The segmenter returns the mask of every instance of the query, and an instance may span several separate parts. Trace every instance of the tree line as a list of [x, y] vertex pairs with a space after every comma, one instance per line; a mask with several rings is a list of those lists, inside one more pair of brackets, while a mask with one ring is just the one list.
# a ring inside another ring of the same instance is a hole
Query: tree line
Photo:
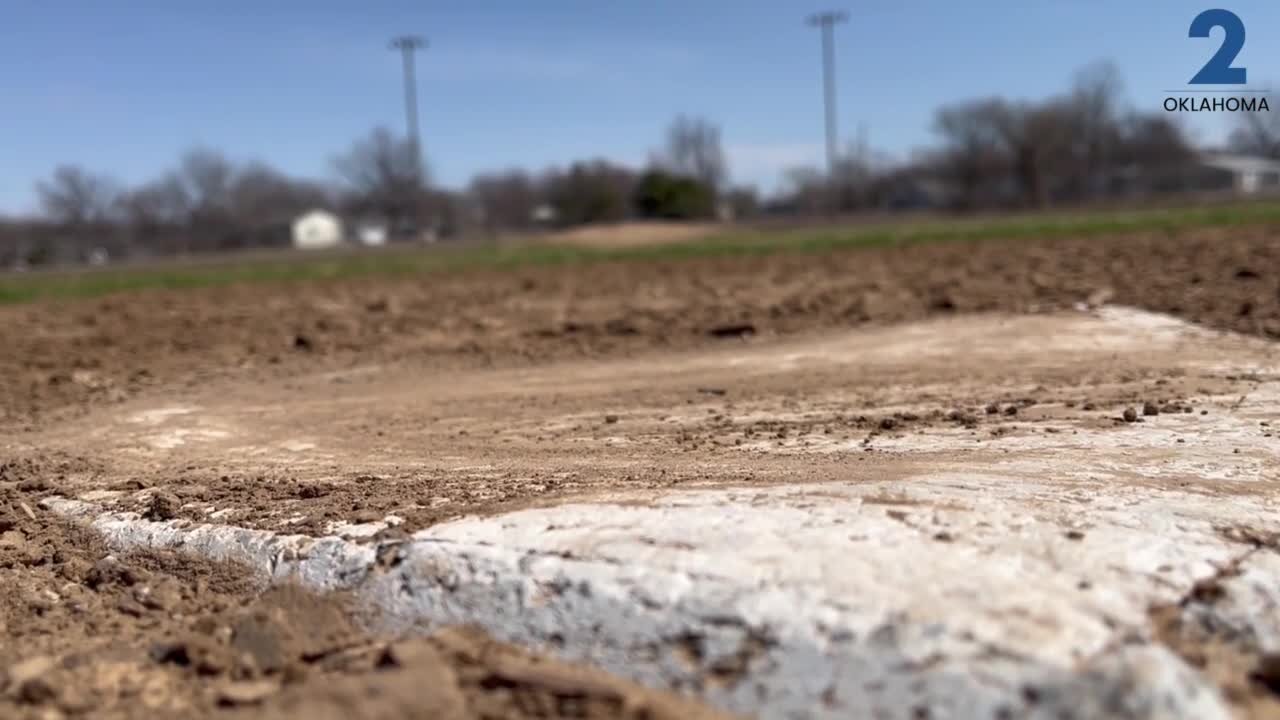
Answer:
[[[159, 178], [128, 188], [107, 175], [62, 165], [35, 185], [41, 217], [0, 223], [0, 264], [77, 261], [91, 245], [112, 255], [160, 255], [288, 245], [290, 222], [304, 211], [324, 207], [349, 219], [382, 222], [393, 237], [474, 236], [640, 219], [683, 220], [924, 208], [959, 211], [1057, 206], [1184, 189], [1197, 152], [1173, 115], [1126, 106], [1120, 76], [1114, 65], [1101, 62], [1078, 71], [1066, 91], [1034, 103], [997, 97], [974, 99], [937, 108], [931, 125], [937, 142], [900, 161], [857, 143], [838, 155], [832, 169], [805, 167], [789, 170], [783, 190], [764, 199], [752, 187], [733, 186], [719, 126], [701, 117], [675, 117], [645, 166], [639, 170], [605, 159], [584, 160], [538, 172], [516, 169], [478, 174], [464, 189], [435, 187], [409, 141], [384, 128], [376, 129], [332, 159], [332, 180], [294, 178], [260, 162], [237, 163], [216, 150], [192, 149]], [[1231, 150], [1280, 159], [1280, 116], [1245, 112], [1230, 140]]]
[[85, 262], [95, 251], [108, 257], [155, 256], [290, 245], [292, 220], [312, 209], [327, 209], [351, 220], [382, 224], [392, 238], [449, 237], [648, 218], [685, 220], [715, 217], [719, 197], [727, 194], [727, 168], [718, 128], [705, 120], [682, 116], [673, 120], [663, 144], [642, 172], [605, 159], [587, 160], [533, 174], [520, 169], [479, 175], [463, 190], [435, 187], [414, 157], [412, 143], [383, 127], [374, 130], [332, 159], [333, 179], [326, 181], [292, 177], [261, 162], [237, 163], [221, 152], [200, 148], [185, 152], [172, 169], [137, 187], [127, 187], [110, 176], [73, 165], [60, 166], [34, 186], [40, 210], [38, 218], [0, 221], [0, 266]]

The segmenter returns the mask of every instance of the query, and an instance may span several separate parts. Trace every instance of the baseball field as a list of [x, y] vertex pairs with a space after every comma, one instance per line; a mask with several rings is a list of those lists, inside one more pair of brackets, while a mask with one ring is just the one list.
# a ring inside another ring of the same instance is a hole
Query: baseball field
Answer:
[[712, 718], [1280, 718], [1280, 204], [1256, 203], [1216, 207], [684, 233], [666, 242], [534, 242], [305, 255], [279, 254], [0, 276], [0, 716], [19, 718]]

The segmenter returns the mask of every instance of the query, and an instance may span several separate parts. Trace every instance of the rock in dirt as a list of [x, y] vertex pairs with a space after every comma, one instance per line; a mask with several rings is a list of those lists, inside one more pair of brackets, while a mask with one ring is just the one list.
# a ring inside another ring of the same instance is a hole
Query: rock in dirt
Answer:
[[233, 682], [223, 686], [219, 689], [217, 695], [219, 704], [226, 706], [238, 706], [259, 704], [279, 691], [280, 687], [276, 681], [262, 680], [264, 681], [249, 681]]
[[26, 546], [26, 537], [23, 532], [16, 530], [10, 530], [0, 534], [0, 548], [16, 549], [20, 549]]
[[1123, 420], [1127, 423], [1133, 423], [1137, 421], [1138, 415], [1134, 408], [1130, 407], [1124, 410], [1122, 416]]
[[152, 585], [140, 585], [134, 588], [133, 596], [135, 600], [145, 608], [160, 611], [168, 611], [178, 606], [182, 600], [181, 588], [177, 581], [172, 578], [164, 578]]
[[1156, 416], [1160, 414], [1160, 408], [1154, 403], [1149, 401], [1144, 403], [1143, 408], [1143, 416]]

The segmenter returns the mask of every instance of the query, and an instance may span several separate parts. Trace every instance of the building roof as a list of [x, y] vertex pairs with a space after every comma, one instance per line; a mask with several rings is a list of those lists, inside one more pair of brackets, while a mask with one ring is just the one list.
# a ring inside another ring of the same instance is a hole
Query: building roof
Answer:
[[1238, 174], [1267, 173], [1280, 173], [1280, 161], [1258, 156], [1241, 155], [1221, 153], [1209, 153], [1201, 156], [1199, 164]]

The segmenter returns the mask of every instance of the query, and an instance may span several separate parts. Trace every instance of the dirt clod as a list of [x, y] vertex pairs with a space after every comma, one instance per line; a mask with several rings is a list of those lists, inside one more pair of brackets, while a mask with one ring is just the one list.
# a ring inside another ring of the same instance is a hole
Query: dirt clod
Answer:
[[151, 497], [144, 515], [145, 519], [156, 521], [165, 521], [173, 519], [179, 516], [182, 506], [182, 501], [172, 492], [156, 492]]
[[708, 330], [707, 334], [715, 338], [744, 338], [754, 335], [757, 331], [755, 325], [750, 323], [731, 323], [713, 327]]
[[1259, 657], [1254, 669], [1250, 673], [1250, 678], [1255, 682], [1266, 688], [1270, 692], [1280, 699], [1280, 653], [1267, 653]]

